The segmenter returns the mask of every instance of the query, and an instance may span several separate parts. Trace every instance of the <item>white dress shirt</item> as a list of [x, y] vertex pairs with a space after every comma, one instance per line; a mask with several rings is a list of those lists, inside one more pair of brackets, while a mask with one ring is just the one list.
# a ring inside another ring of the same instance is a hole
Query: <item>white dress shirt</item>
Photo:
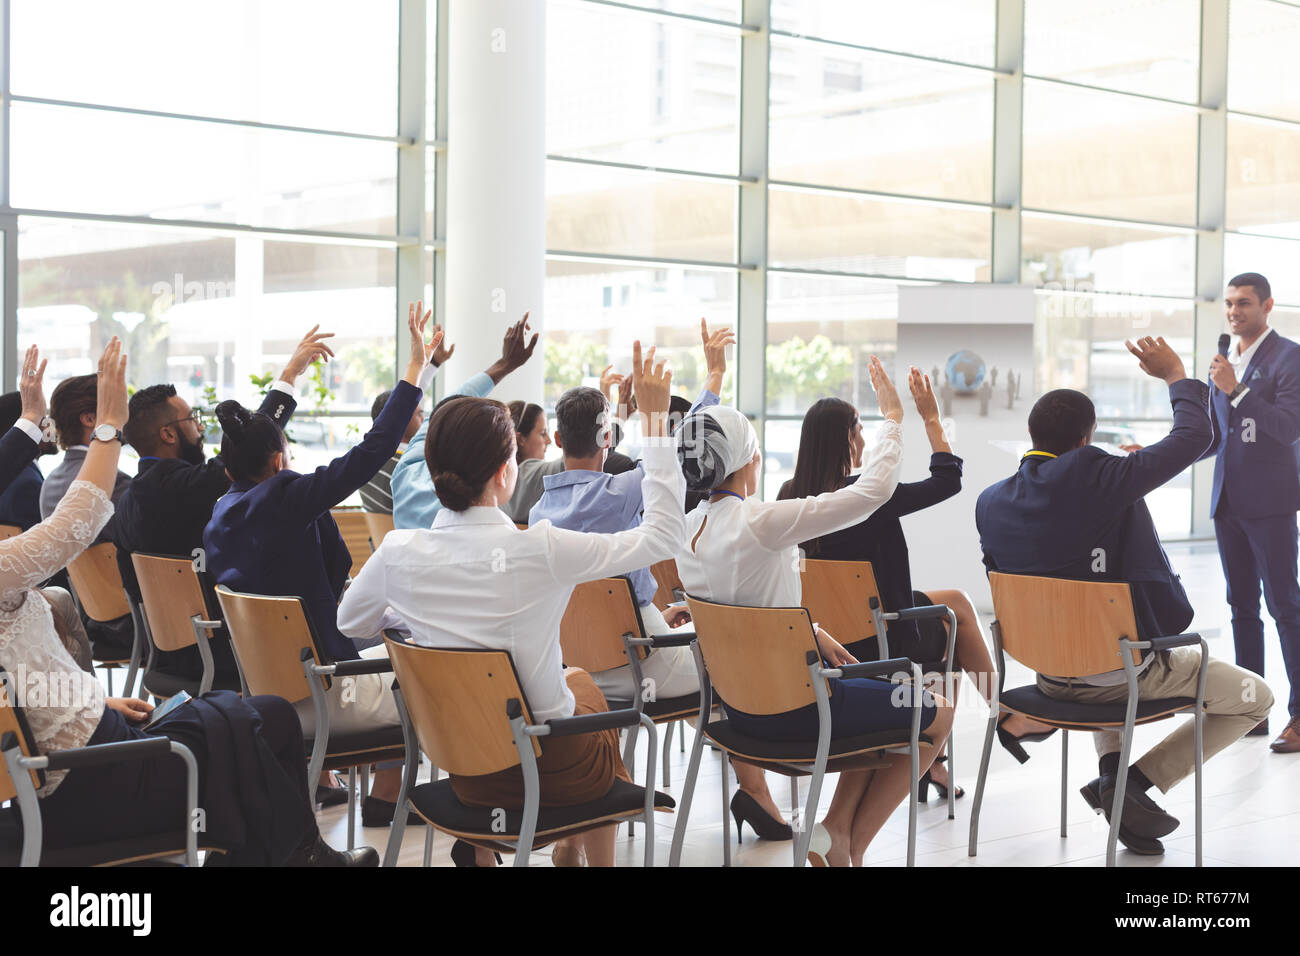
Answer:
[[408, 624], [414, 643], [429, 647], [509, 650], [536, 722], [574, 714], [574, 700], [564, 681], [558, 628], [576, 583], [631, 572], [676, 554], [685, 534], [682, 477], [671, 438], [650, 442], [643, 453], [645, 517], [638, 528], [611, 534], [584, 533], [555, 528], [548, 520], [521, 531], [499, 507], [472, 507], [463, 512], [440, 508], [431, 528], [391, 531], [347, 589], [336, 614], [339, 631], [352, 638], [375, 634], [388, 607]]
[[857, 481], [838, 490], [808, 498], [762, 501], [750, 496], [742, 500], [729, 495], [715, 501], [705, 501], [687, 516], [686, 541], [676, 563], [685, 591], [692, 596], [724, 603], [763, 607], [796, 607], [801, 606], [800, 543], [858, 524], [891, 498], [897, 485], [902, 448], [899, 424], [886, 420], [877, 433], [877, 441]]
[[[1240, 340], [1229, 350], [1228, 359], [1240, 384], [1245, 384], [1244, 375], [1260, 345], [1274, 331], [1266, 325], [1264, 332], [1244, 352], [1240, 351], [1241, 345]], [[1247, 386], [1231, 403], [1234, 408], [1238, 405], [1249, 389]]]

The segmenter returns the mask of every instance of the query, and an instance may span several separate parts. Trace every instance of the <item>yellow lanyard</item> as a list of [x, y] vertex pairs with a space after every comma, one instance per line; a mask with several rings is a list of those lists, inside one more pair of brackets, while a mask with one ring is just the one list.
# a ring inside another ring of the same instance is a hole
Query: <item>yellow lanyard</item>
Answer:
[[1031, 449], [1025, 453], [1021, 460], [1021, 464], [1026, 459], [1032, 456], [1035, 456], [1047, 459], [1054, 459], [1058, 457], [1058, 455], [1043, 451]]

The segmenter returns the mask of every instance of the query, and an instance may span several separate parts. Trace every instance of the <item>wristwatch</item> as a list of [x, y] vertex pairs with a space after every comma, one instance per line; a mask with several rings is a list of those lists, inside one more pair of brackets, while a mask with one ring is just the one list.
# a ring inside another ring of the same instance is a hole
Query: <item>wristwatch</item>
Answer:
[[1234, 402], [1248, 391], [1248, 387], [1244, 382], [1239, 384], [1228, 394], [1228, 399], [1230, 403]]
[[95, 440], [107, 442], [115, 439], [120, 443], [124, 442], [123, 431], [110, 424], [104, 423], [96, 426], [93, 430], [92, 435]]

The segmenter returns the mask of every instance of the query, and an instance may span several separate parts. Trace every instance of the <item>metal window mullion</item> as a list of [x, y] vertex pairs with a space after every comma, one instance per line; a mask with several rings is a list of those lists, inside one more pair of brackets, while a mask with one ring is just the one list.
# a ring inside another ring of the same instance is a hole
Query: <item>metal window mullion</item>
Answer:
[[1021, 210], [1023, 143], [1023, 86], [1024, 0], [997, 0], [995, 64], [999, 72], [994, 81], [993, 218], [991, 261], [991, 280], [997, 283], [1018, 283], [1020, 279], [1021, 255]]
[[[435, 78], [434, 91], [435, 107], [433, 141], [435, 145], [434, 160], [433, 259], [434, 320], [446, 330], [450, 322], [446, 312], [446, 254], [445, 250], [446, 230], [448, 102], [449, 53], [448, 10], [451, 0], [433, 0], [435, 8]], [[440, 376], [434, 383], [435, 395], [440, 400], [449, 386]]]
[[[1224, 279], [1224, 228], [1226, 221], [1228, 41], [1229, 0], [1202, 0], [1201, 13], [1199, 98], [1197, 212], [1196, 261], [1195, 267], [1197, 299], [1194, 315], [1194, 377], [1199, 377], [1217, 350], [1217, 337], [1223, 326], [1222, 296]], [[1210, 511], [1213, 463], [1209, 461], [1196, 464], [1192, 469], [1191, 524], [1193, 536], [1210, 536], [1214, 531]]]
[[396, 380], [404, 341], [406, 303], [424, 299], [425, 167], [424, 126], [426, 99], [426, 0], [399, 0], [398, 132], [408, 145], [399, 146], [397, 160], [397, 229], [400, 234], [419, 236], [419, 242], [397, 248], [393, 372]]
[[[0, 215], [0, 228], [3, 238], [3, 300], [1, 305], [3, 318], [3, 334], [0, 343], [0, 386], [6, 393], [15, 389], [18, 369], [17, 349], [18, 329], [17, 317], [18, 281], [17, 216], [6, 212]], [[10, 42], [11, 0], [1, 0], [0, 5], [0, 207], [7, 211], [10, 205], [10, 181], [11, 159], [10, 136]]]
[[735, 406], [754, 421], [762, 442], [766, 409], [767, 276], [769, 91], [770, 58], [770, 0], [743, 0], [742, 15], [744, 22], [758, 27], [756, 32], [744, 34], [741, 39], [740, 124], [740, 172], [745, 181], [738, 183], [737, 260], [755, 265], [738, 273]]

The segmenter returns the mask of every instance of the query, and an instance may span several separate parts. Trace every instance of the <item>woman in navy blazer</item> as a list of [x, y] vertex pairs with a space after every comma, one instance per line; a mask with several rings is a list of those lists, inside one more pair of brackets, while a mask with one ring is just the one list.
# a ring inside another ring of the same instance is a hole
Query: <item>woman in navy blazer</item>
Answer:
[[[281, 429], [263, 413], [250, 411], [235, 401], [222, 402], [215, 411], [223, 431], [221, 456], [232, 481], [230, 491], [217, 502], [203, 538], [207, 567], [218, 583], [237, 591], [269, 595], [295, 595], [302, 598], [310, 621], [326, 654], [335, 660], [385, 656], [382, 643], [359, 655], [354, 644], [337, 630], [336, 611], [352, 562], [330, 510], [365, 485], [393, 455], [433, 373], [428, 361], [443, 335], [436, 328], [431, 345], [423, 341], [430, 315], [414, 304], [409, 313], [410, 357], [406, 372], [360, 444], [309, 475], [289, 470], [289, 450]], [[399, 722], [386, 675], [359, 675], [351, 685], [347, 701], [342, 700], [342, 682], [335, 682], [330, 691], [330, 728], [336, 731], [395, 725]], [[363, 807], [363, 817], [379, 819], [384, 808], [390, 821], [400, 783], [400, 765], [378, 772], [369, 807]], [[314, 733], [314, 713], [309, 700], [296, 705], [306, 733]]]

